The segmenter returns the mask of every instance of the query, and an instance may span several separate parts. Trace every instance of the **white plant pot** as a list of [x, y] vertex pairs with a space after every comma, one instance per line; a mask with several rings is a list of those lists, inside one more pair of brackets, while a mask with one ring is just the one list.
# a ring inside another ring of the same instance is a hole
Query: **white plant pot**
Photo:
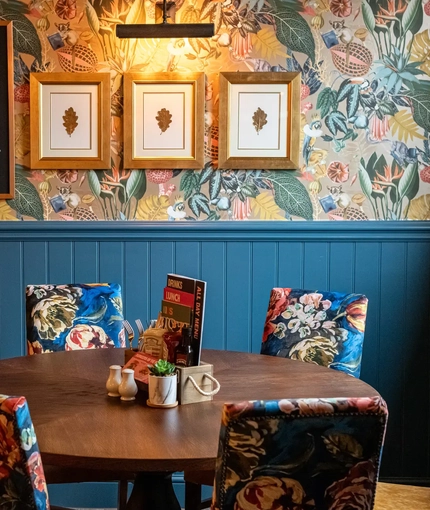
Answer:
[[177, 374], [169, 376], [159, 376], [149, 375], [149, 385], [148, 389], [149, 395], [149, 404], [159, 407], [171, 407], [177, 404]]

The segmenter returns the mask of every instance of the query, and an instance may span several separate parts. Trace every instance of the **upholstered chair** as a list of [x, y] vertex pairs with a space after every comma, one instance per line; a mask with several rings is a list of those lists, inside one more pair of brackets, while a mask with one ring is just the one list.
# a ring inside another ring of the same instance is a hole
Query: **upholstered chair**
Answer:
[[121, 288], [117, 283], [105, 284], [98, 284], [34, 285], [27, 285], [26, 290], [26, 317], [28, 354], [35, 354], [68, 350], [104, 348], [125, 347], [125, 336], [123, 326], [123, 318]]
[[[121, 286], [116, 283], [92, 283], [94, 284], [30, 285], [26, 286], [26, 322], [28, 355], [85, 349], [125, 347], [125, 332], [123, 326], [123, 316]], [[127, 499], [127, 481], [134, 478], [133, 474], [118, 474], [114, 472], [65, 468], [45, 464], [46, 479], [48, 484], [90, 482], [119, 481], [118, 492], [118, 509], [124, 510]]]
[[373, 506], [388, 413], [385, 402], [379, 397], [370, 398], [290, 399], [271, 401], [253, 401], [224, 405], [212, 503], [211, 510], [245, 510], [251, 508], [266, 508], [290, 510], [300, 509], [305, 510], [353, 509], [372, 510]]
[[13, 397], [0, 395], [0, 508], [6, 510], [22, 510], [26, 509], [45, 510], [60, 510], [60, 507], [50, 506], [46, 482], [36, 436], [25, 397]]
[[345, 372], [356, 377], [360, 375], [362, 353], [368, 300], [364, 295], [322, 291], [285, 288], [274, 288], [271, 292], [262, 341], [261, 354], [283, 357], [317, 364]]

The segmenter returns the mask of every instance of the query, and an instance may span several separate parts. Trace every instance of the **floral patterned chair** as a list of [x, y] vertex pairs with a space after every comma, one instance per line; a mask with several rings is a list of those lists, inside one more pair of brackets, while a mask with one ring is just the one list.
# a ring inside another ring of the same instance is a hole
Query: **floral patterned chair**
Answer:
[[[125, 347], [125, 334], [123, 326], [122, 298], [120, 285], [115, 283], [98, 283], [96, 284], [35, 285], [26, 286], [26, 313], [28, 354], [34, 354], [85, 349]], [[118, 481], [118, 509], [124, 510], [126, 505], [128, 480], [134, 479], [134, 474], [99, 472], [95, 470], [72, 469], [45, 465], [47, 484], [90, 482]]]
[[361, 361], [368, 299], [364, 295], [285, 288], [274, 288], [271, 292], [268, 310], [265, 323], [261, 350], [261, 354], [291, 358], [321, 365], [345, 372], [356, 377], [360, 376]]
[[123, 319], [121, 289], [120, 285], [114, 283], [110, 284], [78, 284], [56, 285], [28, 285], [26, 289], [26, 313], [28, 353], [33, 354], [69, 350], [120, 347], [125, 347], [125, 336], [123, 326]]
[[372, 510], [388, 413], [385, 402], [379, 397], [372, 398], [290, 399], [275, 401], [253, 401], [224, 405], [212, 503], [211, 510], [249, 510], [254, 509], [315, 510]]
[[60, 510], [60, 507], [50, 506], [44, 472], [34, 429], [25, 397], [11, 397], [0, 394], [0, 509], [5, 510], [25, 510], [29, 509], [44, 510]]

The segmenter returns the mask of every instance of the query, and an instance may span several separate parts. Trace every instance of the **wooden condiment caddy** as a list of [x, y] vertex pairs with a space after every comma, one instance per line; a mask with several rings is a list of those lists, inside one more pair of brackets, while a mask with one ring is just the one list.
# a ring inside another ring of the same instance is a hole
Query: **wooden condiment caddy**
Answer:
[[207, 363], [201, 362], [199, 366], [183, 367], [178, 367], [178, 400], [181, 405], [212, 400], [214, 395], [219, 391], [220, 386], [218, 382], [213, 376], [213, 365]]

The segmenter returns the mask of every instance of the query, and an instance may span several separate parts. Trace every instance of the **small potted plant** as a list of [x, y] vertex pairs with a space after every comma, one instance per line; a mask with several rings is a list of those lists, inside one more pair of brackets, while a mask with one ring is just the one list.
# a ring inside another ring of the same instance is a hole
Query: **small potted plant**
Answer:
[[176, 366], [166, 360], [160, 359], [153, 365], [148, 366], [149, 371], [148, 392], [149, 394], [148, 405], [154, 407], [174, 407], [178, 404], [177, 399], [177, 379]]

